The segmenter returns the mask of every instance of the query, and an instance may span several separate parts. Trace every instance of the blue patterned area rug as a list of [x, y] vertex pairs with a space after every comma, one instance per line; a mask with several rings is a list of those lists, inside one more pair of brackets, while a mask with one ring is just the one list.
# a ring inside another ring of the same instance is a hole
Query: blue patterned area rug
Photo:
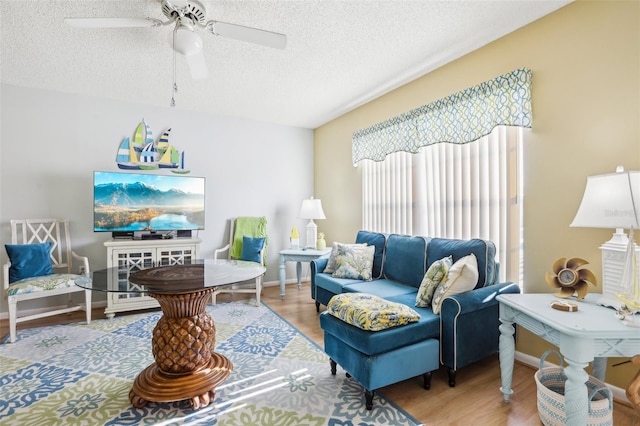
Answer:
[[257, 307], [249, 302], [233, 302], [207, 307], [216, 324], [216, 351], [230, 359], [235, 366], [231, 376], [217, 388], [215, 402], [199, 410], [191, 410], [188, 401], [169, 403], [150, 403], [139, 409], [132, 407], [128, 397], [134, 377], [153, 361], [150, 335], [162, 312], [118, 316], [111, 320], [97, 320], [88, 325], [80, 323], [20, 330], [17, 343], [7, 344], [7, 337], [0, 346], [0, 425], [181, 425], [188, 424], [223, 425], [416, 425], [417, 421], [377, 393], [372, 411], [365, 410], [362, 387], [339, 370], [336, 376], [331, 376], [328, 358], [320, 348], [266, 306]]

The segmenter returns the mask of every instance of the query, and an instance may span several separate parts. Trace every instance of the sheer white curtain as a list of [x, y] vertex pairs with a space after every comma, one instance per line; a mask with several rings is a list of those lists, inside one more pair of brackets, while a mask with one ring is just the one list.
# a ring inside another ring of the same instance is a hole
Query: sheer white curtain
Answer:
[[376, 162], [365, 160], [361, 162], [363, 168], [362, 172], [363, 182], [363, 229], [387, 233], [413, 234], [413, 173], [412, 158], [415, 154], [404, 152], [397, 152], [388, 156], [384, 161]]
[[362, 161], [363, 195], [363, 229], [391, 233], [462, 239], [479, 238], [494, 241], [497, 251], [497, 260], [501, 265], [501, 278], [521, 282], [521, 233], [522, 203], [520, 198], [521, 190], [521, 147], [524, 130], [520, 127], [497, 126], [490, 134], [470, 143], [462, 144], [441, 143], [422, 147], [418, 153], [397, 152], [389, 155], [384, 161], [376, 162], [368, 160]]

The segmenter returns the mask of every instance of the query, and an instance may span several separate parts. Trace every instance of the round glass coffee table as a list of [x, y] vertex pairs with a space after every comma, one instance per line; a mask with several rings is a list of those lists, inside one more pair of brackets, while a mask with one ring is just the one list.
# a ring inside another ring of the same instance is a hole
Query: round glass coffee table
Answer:
[[140, 292], [156, 299], [164, 313], [154, 328], [152, 339], [152, 350], [155, 361], [136, 377], [129, 395], [132, 405], [138, 408], [149, 402], [168, 402], [189, 400], [193, 409], [205, 407], [215, 399], [215, 388], [230, 375], [233, 365], [226, 357], [215, 352], [215, 327], [212, 319], [205, 309], [212, 293], [221, 287], [253, 279], [265, 273], [266, 269], [258, 263], [232, 260], [204, 260], [192, 264], [164, 266], [139, 270], [130, 274], [127, 280], [137, 285], [137, 290], [123, 289], [117, 284], [123, 269], [112, 268], [94, 272], [92, 278], [84, 277], [76, 281], [77, 286], [95, 291], [114, 292]]

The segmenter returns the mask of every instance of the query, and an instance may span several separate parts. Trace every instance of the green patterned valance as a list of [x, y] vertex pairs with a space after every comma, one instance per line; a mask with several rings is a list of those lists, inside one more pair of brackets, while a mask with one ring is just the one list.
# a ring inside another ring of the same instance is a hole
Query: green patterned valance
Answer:
[[532, 71], [523, 68], [498, 77], [431, 103], [354, 133], [352, 140], [352, 157], [354, 165], [364, 158], [382, 162], [388, 154], [400, 151], [416, 153], [421, 147], [441, 142], [458, 143], [468, 143], [488, 134], [497, 126], [502, 125], [526, 127], [530, 129], [532, 120], [531, 99], [531, 87]]

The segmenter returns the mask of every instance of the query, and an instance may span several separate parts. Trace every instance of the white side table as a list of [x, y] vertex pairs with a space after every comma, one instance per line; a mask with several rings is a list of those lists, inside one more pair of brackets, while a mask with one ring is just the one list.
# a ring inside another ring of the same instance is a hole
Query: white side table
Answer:
[[[559, 299], [551, 294], [507, 294], [497, 296], [500, 306], [500, 328], [499, 352], [502, 384], [500, 389], [504, 395], [506, 403], [513, 392], [511, 388], [515, 349], [513, 336], [514, 332], [513, 324], [516, 323], [558, 347], [567, 364], [564, 370], [567, 377], [565, 388], [565, 409], [568, 426], [583, 426], [587, 424], [588, 414], [588, 393], [586, 385], [588, 374], [583, 370], [591, 362], [600, 357], [630, 357], [640, 354], [640, 332], [638, 328], [628, 327], [615, 317], [614, 310], [597, 305], [596, 301], [602, 295], [589, 293], [582, 301], [578, 302], [573, 298], [567, 300], [578, 304], [578, 312], [567, 312], [550, 308], [550, 302]], [[600, 364], [594, 371], [594, 375], [603, 381], [606, 365]]]
[[307, 249], [287, 249], [279, 251], [279, 270], [280, 292], [281, 298], [284, 299], [285, 295], [285, 282], [286, 278], [285, 263], [288, 261], [293, 261], [297, 262], [296, 267], [297, 279], [297, 283], [299, 290], [301, 287], [301, 262], [310, 262], [316, 259], [327, 256], [331, 253], [331, 248], [327, 248], [323, 250]]

